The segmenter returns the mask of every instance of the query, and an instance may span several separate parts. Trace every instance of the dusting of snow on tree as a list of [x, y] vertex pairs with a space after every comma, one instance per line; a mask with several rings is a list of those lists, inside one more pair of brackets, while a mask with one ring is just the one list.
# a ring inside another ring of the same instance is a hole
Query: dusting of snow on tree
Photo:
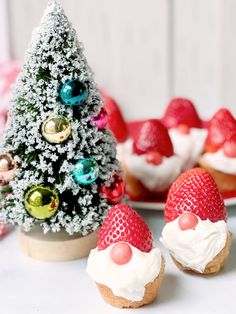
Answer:
[[[82, 44], [78, 42], [75, 31], [66, 17], [62, 8], [56, 1], [52, 1], [45, 12], [40, 25], [33, 33], [31, 44], [26, 53], [25, 62], [15, 86], [9, 121], [1, 149], [1, 153], [10, 153], [13, 157], [18, 166], [15, 178], [8, 183], [12, 190], [1, 202], [0, 218], [6, 222], [21, 225], [25, 231], [29, 231], [33, 225], [38, 224], [42, 227], [44, 233], [50, 231], [57, 232], [64, 228], [70, 235], [79, 232], [85, 235], [98, 228], [101, 224], [110, 206], [108, 200], [99, 194], [100, 186], [112, 184], [114, 175], [121, 172], [116, 157], [115, 141], [107, 128], [100, 129], [92, 122], [94, 117], [98, 115], [101, 109], [102, 102], [85, 57]], [[32, 216], [25, 208], [25, 198], [27, 192], [32, 186], [42, 185], [56, 190], [59, 197], [59, 207], [54, 216], [42, 220]], [[48, 142], [42, 135], [42, 124], [50, 115], [63, 116], [71, 122], [71, 134], [66, 141], [56, 144]], [[97, 179], [89, 185], [79, 185], [74, 178], [72, 170], [79, 159], [94, 158], [100, 168]], [[62, 102], [59, 94], [62, 85], [71, 80], [77, 80], [83, 83], [87, 88], [88, 96], [84, 102], [77, 106], [72, 106]]]

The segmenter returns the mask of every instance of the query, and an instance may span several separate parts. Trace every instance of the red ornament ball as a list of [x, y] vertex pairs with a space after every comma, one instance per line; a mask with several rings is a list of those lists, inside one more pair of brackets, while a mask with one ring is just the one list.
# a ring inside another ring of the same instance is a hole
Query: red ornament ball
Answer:
[[119, 265], [123, 265], [128, 263], [131, 260], [132, 256], [132, 251], [130, 245], [124, 242], [120, 242], [113, 245], [113, 246], [110, 253], [112, 258], [113, 262]]
[[107, 199], [110, 204], [117, 204], [123, 198], [125, 189], [125, 184], [123, 180], [118, 174], [114, 174], [114, 180], [109, 187], [104, 184], [100, 187], [100, 192], [101, 196]]
[[196, 215], [190, 212], [184, 212], [180, 217], [178, 222], [180, 229], [184, 231], [184, 230], [193, 229], [197, 226], [198, 222], [198, 219]]

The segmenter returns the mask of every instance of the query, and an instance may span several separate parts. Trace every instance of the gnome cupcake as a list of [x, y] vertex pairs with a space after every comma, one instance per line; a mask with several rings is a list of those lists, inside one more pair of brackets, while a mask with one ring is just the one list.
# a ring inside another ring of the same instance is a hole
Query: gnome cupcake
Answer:
[[128, 142], [122, 147], [123, 149], [118, 148], [118, 158], [122, 165], [125, 171], [126, 190], [129, 196], [133, 200], [145, 200], [165, 198], [168, 190], [171, 185], [181, 172], [181, 158], [174, 153], [172, 143], [167, 130], [159, 120], [155, 119], [151, 119], [145, 121], [133, 140]]
[[232, 235], [227, 226], [226, 222], [227, 214], [222, 198], [216, 185], [212, 177], [206, 170], [199, 168], [195, 168], [184, 173], [175, 181], [170, 190], [168, 196], [165, 209], [165, 218], [166, 224], [162, 232], [161, 242], [169, 251], [174, 261], [178, 268], [184, 271], [190, 271], [201, 274], [214, 274], [219, 272], [227, 260], [232, 242]]
[[216, 113], [212, 118], [209, 123], [209, 127], [208, 134], [205, 145], [205, 154], [203, 154], [199, 160], [199, 165], [204, 168], [208, 170], [211, 174], [216, 182], [220, 191], [223, 192], [236, 192], [236, 121], [233, 116], [228, 109], [222, 108], [216, 112]]
[[173, 98], [169, 104], [162, 119], [162, 123], [165, 125], [169, 132], [170, 137], [172, 141], [175, 153], [181, 158], [182, 162], [182, 169], [185, 171], [191, 168], [197, 164], [199, 158], [203, 151], [204, 147], [205, 140], [207, 135], [207, 130], [203, 126], [202, 122], [193, 103], [189, 99], [183, 98]]
[[148, 226], [133, 208], [123, 204], [119, 204], [110, 209], [104, 221], [100, 230], [97, 248], [91, 251], [88, 259], [87, 272], [91, 278], [95, 281], [100, 292], [106, 302], [116, 307], [123, 308], [136, 308], [151, 303], [156, 299], [164, 274], [164, 262], [159, 248], [153, 248], [153, 241], [152, 234]]

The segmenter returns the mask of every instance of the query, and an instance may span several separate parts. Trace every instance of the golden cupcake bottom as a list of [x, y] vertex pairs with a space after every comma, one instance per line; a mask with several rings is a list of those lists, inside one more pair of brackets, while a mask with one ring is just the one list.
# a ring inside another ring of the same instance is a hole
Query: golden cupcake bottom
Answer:
[[160, 289], [161, 284], [164, 276], [164, 272], [165, 266], [163, 258], [162, 261], [160, 272], [153, 282], [148, 283], [145, 287], [145, 293], [143, 299], [140, 301], [131, 301], [122, 297], [116, 296], [115, 296], [110, 288], [104, 285], [97, 283], [97, 286], [104, 300], [109, 304], [115, 307], [122, 308], [136, 308], [141, 307], [148, 304], [151, 304], [156, 298]]
[[226, 243], [224, 248], [216, 255], [212, 261], [208, 263], [203, 273], [199, 272], [196, 270], [192, 269], [189, 267], [185, 267], [172, 256], [171, 256], [177, 267], [182, 271], [187, 271], [203, 275], [209, 275], [218, 273], [223, 267], [228, 257], [232, 243], [233, 237], [231, 232], [228, 232]]
[[230, 174], [224, 173], [213, 168], [205, 161], [203, 157], [202, 156], [199, 160], [199, 166], [205, 169], [211, 174], [215, 181], [221, 193], [222, 192], [236, 192], [236, 175], [232, 175]]

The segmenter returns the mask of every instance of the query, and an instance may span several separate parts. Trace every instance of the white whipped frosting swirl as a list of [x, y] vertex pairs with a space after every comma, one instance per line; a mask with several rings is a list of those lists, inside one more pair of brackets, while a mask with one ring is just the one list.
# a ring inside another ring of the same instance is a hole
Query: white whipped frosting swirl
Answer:
[[174, 129], [174, 128], [169, 130], [169, 134], [173, 144], [174, 150], [174, 151], [177, 155], [181, 157], [182, 161], [182, 168], [184, 171], [192, 168], [197, 162], [200, 156], [203, 151], [204, 145], [206, 138], [207, 134], [207, 130], [205, 129], [194, 128], [190, 128], [190, 133], [188, 134], [182, 134], [178, 129]]
[[206, 266], [225, 246], [227, 238], [227, 226], [225, 221], [221, 220], [214, 223], [209, 220], [201, 220], [199, 217], [197, 226], [193, 229], [181, 230], [178, 224], [179, 217], [173, 221], [168, 223], [167, 223], [162, 232], [162, 236], [160, 240], [164, 246], [168, 249], [173, 257], [184, 266], [202, 273], [204, 272]]
[[140, 180], [145, 187], [151, 191], [156, 192], [162, 192], [169, 188], [169, 187], [178, 176], [181, 172], [182, 162], [180, 157], [176, 155], [169, 157], [163, 157], [163, 162], [159, 165], [155, 165], [151, 164], [146, 161], [146, 155], [136, 155], [132, 153], [132, 141], [127, 141], [126, 143], [118, 145], [117, 150], [118, 154], [117, 155], [118, 160], [126, 165], [130, 173], [139, 180]]
[[206, 153], [203, 155], [203, 159], [205, 160], [208, 165], [217, 170], [225, 173], [230, 174], [236, 175], [236, 158], [228, 157], [225, 155], [222, 149], [221, 149], [214, 153]]
[[110, 252], [113, 245], [112, 245], [105, 249], [99, 251], [97, 247], [91, 251], [89, 256], [86, 270], [90, 277], [96, 282], [104, 285], [110, 288], [114, 295], [126, 298], [131, 301], [139, 301], [143, 299], [145, 292], [145, 285], [151, 282], [153, 282], [160, 272], [162, 260], [161, 253], [158, 248], [154, 248], [148, 253], [142, 252], [133, 246], [129, 244], [132, 250], [132, 258], [127, 264], [121, 265], [116, 265], [111, 258]]

